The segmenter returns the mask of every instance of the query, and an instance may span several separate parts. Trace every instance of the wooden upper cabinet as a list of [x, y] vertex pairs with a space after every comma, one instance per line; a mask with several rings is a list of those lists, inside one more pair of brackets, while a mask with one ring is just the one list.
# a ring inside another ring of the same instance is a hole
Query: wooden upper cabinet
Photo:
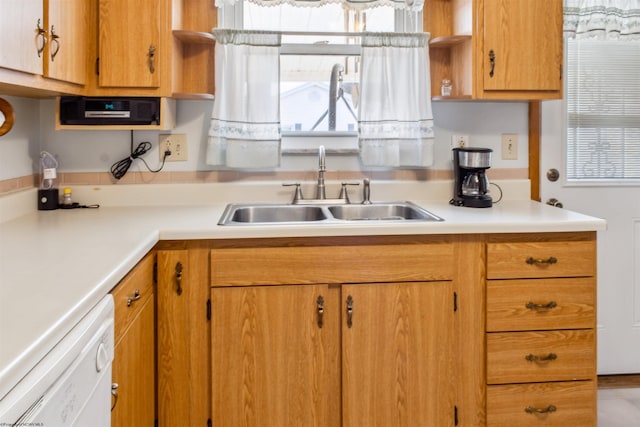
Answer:
[[[474, 99], [529, 100], [562, 99], [562, 71], [563, 49], [562, 20], [562, 0], [424, 0], [424, 31], [430, 33], [431, 94], [436, 99]], [[452, 95], [445, 97], [441, 96], [441, 83], [444, 78], [452, 81]]]
[[44, 54], [44, 72], [47, 77], [72, 83], [84, 85], [86, 80], [86, 62], [88, 37], [87, 2], [83, 0], [48, 0], [45, 4], [45, 13], [47, 17], [47, 33], [48, 41]]
[[43, 70], [42, 59], [42, 52], [38, 53], [38, 50], [44, 48], [44, 37], [38, 34], [38, 25], [44, 30], [43, 9], [42, 0], [3, 0], [0, 4], [0, 32], [3, 38], [2, 45], [0, 49], [0, 67], [35, 74], [42, 74]]
[[163, 62], [159, 57], [166, 54], [165, 49], [171, 49], [164, 41], [160, 34], [167, 31], [166, 18], [166, 1], [148, 0], [131, 1], [127, 0], [99, 0], [98, 16], [99, 20], [98, 49], [99, 67], [98, 86], [105, 87], [148, 88], [158, 88], [161, 83], [161, 76], [163, 72]]
[[485, 0], [483, 10], [484, 30], [482, 36], [482, 82], [484, 91], [560, 91], [562, 87], [562, 53], [563, 49], [562, 26], [562, 0], [537, 1], [525, 0]]

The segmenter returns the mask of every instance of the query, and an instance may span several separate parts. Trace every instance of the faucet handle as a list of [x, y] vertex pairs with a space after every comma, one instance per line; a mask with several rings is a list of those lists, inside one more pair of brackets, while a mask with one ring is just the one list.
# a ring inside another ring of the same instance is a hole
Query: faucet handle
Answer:
[[341, 185], [341, 190], [338, 198], [344, 200], [346, 204], [350, 203], [350, 201], [348, 195], [347, 186], [349, 185], [353, 186], [357, 186], [360, 184], [356, 182], [342, 182]]
[[297, 182], [293, 183], [283, 183], [282, 186], [296, 186], [294, 196], [291, 204], [295, 204], [304, 199], [301, 188], [301, 183]]
[[366, 177], [363, 181], [364, 188], [363, 189], [363, 199], [362, 204], [371, 204], [370, 195], [370, 179]]

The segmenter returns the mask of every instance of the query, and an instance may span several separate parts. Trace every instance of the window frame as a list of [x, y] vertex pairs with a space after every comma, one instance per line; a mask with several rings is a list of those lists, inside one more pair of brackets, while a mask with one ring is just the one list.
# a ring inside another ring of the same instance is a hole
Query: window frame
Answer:
[[[576, 129], [576, 127], [570, 127], [571, 122], [569, 118], [572, 114], [569, 110], [570, 103], [569, 78], [570, 69], [569, 62], [569, 40], [565, 38], [564, 45], [564, 63], [565, 63], [563, 75], [564, 83], [564, 91], [565, 95], [563, 99], [563, 138], [562, 153], [565, 173], [564, 182], [564, 186], [569, 187], [623, 187], [640, 186], [640, 177], [626, 178], [569, 178], [569, 147], [570, 141], [569, 134], [572, 129]], [[625, 128], [624, 123], [618, 123], [618, 128]], [[637, 160], [640, 164], [640, 159]]]
[[[299, 154], [316, 153], [319, 145], [323, 143], [328, 153], [351, 154], [359, 154], [358, 132], [341, 130], [335, 131], [288, 131], [281, 131], [282, 139], [281, 154]], [[327, 44], [281, 43], [281, 55], [320, 55], [359, 56], [361, 52], [360, 44]], [[394, 30], [400, 32], [423, 32], [423, 11], [410, 11], [395, 9], [394, 14]], [[233, 6], [226, 4], [218, 9], [218, 23], [220, 28], [243, 29], [243, 1], [236, 1]], [[362, 33], [340, 32], [294, 32], [282, 31], [282, 35], [337, 36], [358, 36]]]

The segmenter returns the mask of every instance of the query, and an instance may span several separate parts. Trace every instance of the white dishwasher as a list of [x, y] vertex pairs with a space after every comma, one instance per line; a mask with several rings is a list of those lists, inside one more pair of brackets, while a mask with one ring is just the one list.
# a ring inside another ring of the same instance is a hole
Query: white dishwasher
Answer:
[[111, 393], [111, 375], [114, 345], [114, 305], [112, 296], [107, 294], [0, 402], [0, 425], [63, 427], [71, 426], [80, 427], [110, 427]]

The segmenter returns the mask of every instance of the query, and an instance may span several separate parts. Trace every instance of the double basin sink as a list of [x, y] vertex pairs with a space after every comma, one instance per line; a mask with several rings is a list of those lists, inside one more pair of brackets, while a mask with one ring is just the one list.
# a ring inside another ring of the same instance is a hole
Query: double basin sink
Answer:
[[393, 221], [406, 222], [443, 221], [443, 219], [408, 201], [402, 202], [374, 202], [370, 204], [321, 204], [317, 205], [295, 204], [228, 204], [218, 223], [220, 225], [227, 225], [306, 224], [333, 223], [359, 221]]

